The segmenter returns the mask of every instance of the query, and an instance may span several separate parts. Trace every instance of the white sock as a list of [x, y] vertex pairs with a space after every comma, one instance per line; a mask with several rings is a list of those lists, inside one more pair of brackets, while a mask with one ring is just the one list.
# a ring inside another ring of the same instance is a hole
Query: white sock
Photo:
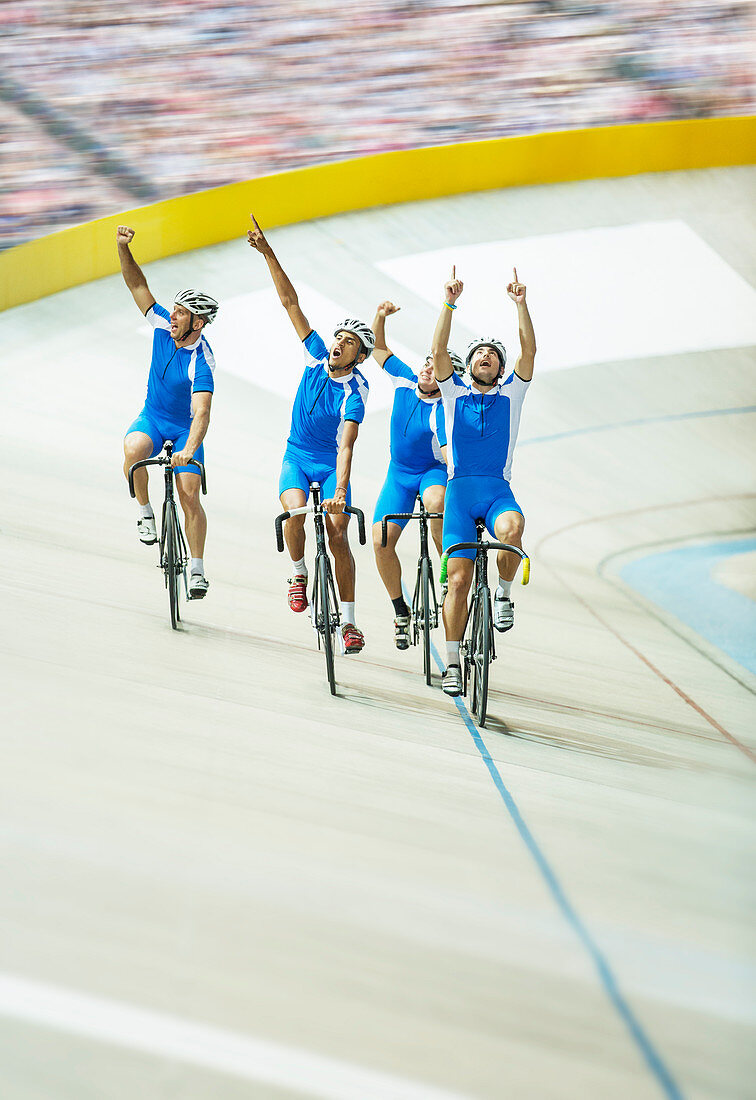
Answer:
[[350, 624], [355, 625], [355, 602], [341, 602], [341, 616], [342, 624]]
[[510, 596], [512, 584], [514, 582], [505, 580], [499, 576], [499, 582], [497, 591], [502, 594], [509, 599]]
[[145, 505], [138, 505], [140, 513], [141, 518], [154, 518], [153, 508], [149, 502]]
[[304, 557], [300, 560], [292, 563], [293, 572], [293, 576], [302, 576], [307, 577], [308, 573]]
[[199, 574], [204, 576], [204, 571], [203, 558], [191, 558], [191, 562], [190, 571], [191, 574]]
[[459, 665], [460, 663], [459, 653], [460, 643], [459, 641], [446, 641], [447, 659], [447, 665]]

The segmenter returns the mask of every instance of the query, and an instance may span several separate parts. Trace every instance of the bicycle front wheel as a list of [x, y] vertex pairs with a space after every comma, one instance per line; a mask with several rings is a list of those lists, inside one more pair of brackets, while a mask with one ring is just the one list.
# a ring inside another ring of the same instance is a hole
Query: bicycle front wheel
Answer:
[[480, 726], [484, 727], [486, 722], [491, 639], [490, 634], [491, 615], [490, 610], [490, 593], [488, 587], [483, 587], [478, 596], [477, 613], [473, 631], [471, 672], [473, 681], [472, 700], [473, 711]]
[[431, 624], [430, 591], [431, 582], [430, 573], [430, 563], [428, 557], [423, 557], [421, 564], [421, 621], [423, 653], [423, 668], [426, 684], [431, 685]]
[[332, 613], [330, 604], [332, 583], [329, 574], [329, 565], [327, 557], [324, 553], [319, 557], [317, 569], [318, 575], [319, 598], [318, 613], [318, 629], [322, 629], [327, 675], [330, 691], [332, 695], [336, 694], [334, 659], [334, 635], [332, 629]]
[[178, 557], [180, 544], [177, 528], [177, 518], [174, 510], [169, 508], [166, 517], [166, 531], [163, 566], [166, 576], [166, 580], [169, 596], [170, 616], [172, 628], [177, 630], [180, 619], [179, 600], [179, 568]]

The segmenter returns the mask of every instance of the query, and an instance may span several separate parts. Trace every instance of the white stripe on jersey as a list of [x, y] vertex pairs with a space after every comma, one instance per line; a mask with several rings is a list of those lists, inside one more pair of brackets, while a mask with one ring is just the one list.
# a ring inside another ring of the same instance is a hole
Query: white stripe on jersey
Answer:
[[502, 393], [506, 386], [507, 390], [506, 395], [510, 402], [510, 423], [509, 442], [506, 463], [503, 469], [503, 476], [507, 481], [511, 481], [511, 472], [513, 456], [518, 434], [522, 407], [529, 384], [520, 378], [513, 372], [504, 383], [500, 383], [498, 393]]
[[200, 342], [201, 344], [205, 360], [212, 374], [214, 375], [216, 361], [209, 345], [206, 341], [204, 337], [202, 337]]
[[432, 452], [437, 461], [443, 462], [443, 457], [438, 432], [438, 411], [441, 404], [440, 399], [433, 403], [429, 419], [429, 425], [431, 432], [431, 438]]
[[444, 408], [446, 428], [447, 444], [447, 471], [448, 479], [451, 480], [454, 476], [455, 469], [454, 462], [454, 448], [453, 444], [454, 436], [454, 422], [456, 407], [456, 400], [444, 401]]

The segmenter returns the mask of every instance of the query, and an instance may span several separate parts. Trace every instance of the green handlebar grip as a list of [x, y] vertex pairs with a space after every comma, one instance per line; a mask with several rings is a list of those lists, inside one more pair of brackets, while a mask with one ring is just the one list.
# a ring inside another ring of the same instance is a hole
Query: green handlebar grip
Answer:
[[444, 553], [441, 559], [441, 567], [440, 571], [439, 580], [440, 584], [445, 584], [447, 580], [447, 575], [448, 553]]

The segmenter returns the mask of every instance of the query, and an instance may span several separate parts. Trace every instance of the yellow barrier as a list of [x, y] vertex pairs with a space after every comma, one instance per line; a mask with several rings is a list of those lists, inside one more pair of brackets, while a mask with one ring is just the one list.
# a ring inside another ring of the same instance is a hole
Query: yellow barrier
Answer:
[[506, 187], [630, 175], [641, 173], [749, 164], [756, 160], [756, 117], [750, 116], [563, 131], [381, 154], [277, 174], [160, 202], [64, 230], [0, 253], [0, 311], [119, 271], [114, 239], [116, 224], [128, 223], [139, 229], [139, 259], [141, 263], [230, 240], [245, 233], [250, 210], [258, 212], [266, 229], [370, 207]]

